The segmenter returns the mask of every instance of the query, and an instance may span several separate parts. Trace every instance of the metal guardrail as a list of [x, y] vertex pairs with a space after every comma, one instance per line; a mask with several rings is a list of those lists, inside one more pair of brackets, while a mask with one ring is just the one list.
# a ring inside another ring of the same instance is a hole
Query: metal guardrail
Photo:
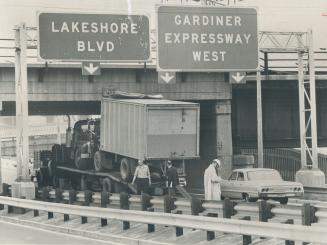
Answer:
[[[274, 222], [284, 223], [291, 220], [296, 224], [303, 224], [307, 225], [325, 223], [327, 215], [327, 203], [316, 202], [307, 200], [295, 199], [285, 206], [274, 201], [266, 201], [262, 200], [254, 203], [240, 202], [236, 202], [226, 199], [223, 201], [214, 201], [200, 200], [196, 198], [189, 199], [181, 198], [171, 198], [170, 196], [158, 197], [152, 197], [148, 195], [129, 195], [125, 193], [123, 201], [121, 194], [104, 192], [100, 193], [88, 191], [66, 191], [58, 189], [53, 190], [46, 187], [38, 191], [38, 197], [45, 201], [63, 202], [73, 204], [85, 204], [95, 206], [103, 206], [104, 202], [106, 207], [120, 209], [123, 205], [125, 209], [134, 210], [141, 210], [146, 211], [151, 209], [154, 212], [162, 212], [169, 213], [184, 214], [241, 219], [248, 217], [252, 220], [256, 220], [265, 222], [269, 221]], [[321, 217], [317, 217], [318, 213]]]
[[306, 227], [299, 225], [279, 224], [239, 220], [232, 220], [228, 219], [186, 215], [181, 215], [162, 213], [147, 212], [126, 210], [120, 210], [107, 208], [89, 207], [80, 206], [57, 203], [47, 203], [40, 201], [13, 198], [9, 197], [0, 197], [0, 204], [9, 206], [41, 211], [87, 217], [106, 219], [120, 220], [120, 221], [159, 225], [163, 225], [175, 227], [181, 227], [206, 231], [230, 233], [234, 234], [251, 235], [296, 241], [321, 243], [321, 241], [327, 241], [327, 234], [324, 228], [316, 227]]

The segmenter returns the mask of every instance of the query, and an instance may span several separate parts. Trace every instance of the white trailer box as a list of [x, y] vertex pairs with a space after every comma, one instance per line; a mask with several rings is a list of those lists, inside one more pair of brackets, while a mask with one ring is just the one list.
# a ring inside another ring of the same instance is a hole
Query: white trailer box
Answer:
[[101, 106], [101, 131], [100, 138], [102, 151], [108, 152], [135, 159], [146, 159], [150, 160], [169, 159], [190, 159], [199, 157], [199, 104], [194, 103], [156, 99], [121, 99], [103, 98]]

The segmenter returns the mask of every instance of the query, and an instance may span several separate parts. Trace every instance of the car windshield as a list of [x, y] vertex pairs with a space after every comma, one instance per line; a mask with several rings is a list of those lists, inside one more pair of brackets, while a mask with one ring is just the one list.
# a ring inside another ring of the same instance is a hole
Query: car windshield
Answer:
[[279, 180], [281, 181], [282, 179], [280, 175], [277, 171], [271, 170], [262, 170], [260, 171], [250, 171], [247, 173], [248, 179], [249, 180], [255, 181], [260, 180]]

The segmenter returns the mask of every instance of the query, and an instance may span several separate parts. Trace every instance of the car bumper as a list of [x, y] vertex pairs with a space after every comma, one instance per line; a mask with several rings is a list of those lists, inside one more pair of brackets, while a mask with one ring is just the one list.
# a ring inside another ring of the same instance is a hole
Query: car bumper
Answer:
[[260, 193], [259, 196], [259, 198], [266, 198], [281, 197], [299, 197], [303, 196], [303, 193]]

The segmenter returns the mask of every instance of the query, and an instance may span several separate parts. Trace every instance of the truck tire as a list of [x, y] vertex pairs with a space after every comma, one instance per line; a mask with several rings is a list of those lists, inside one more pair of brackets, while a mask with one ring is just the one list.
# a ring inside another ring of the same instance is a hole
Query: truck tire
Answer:
[[104, 161], [103, 157], [104, 157], [102, 153], [100, 151], [96, 151], [94, 155], [94, 167], [96, 171], [100, 172], [104, 170], [103, 163], [103, 159]]
[[97, 151], [96, 153], [95, 151], [94, 157], [93, 164], [94, 162], [94, 167], [96, 171], [101, 172], [107, 170], [112, 170], [113, 168], [113, 159], [111, 155], [103, 151]]
[[134, 174], [136, 166], [136, 161], [132, 159], [128, 158], [122, 158], [120, 161], [120, 170], [121, 178], [125, 181], [129, 181], [131, 180], [131, 176]]

